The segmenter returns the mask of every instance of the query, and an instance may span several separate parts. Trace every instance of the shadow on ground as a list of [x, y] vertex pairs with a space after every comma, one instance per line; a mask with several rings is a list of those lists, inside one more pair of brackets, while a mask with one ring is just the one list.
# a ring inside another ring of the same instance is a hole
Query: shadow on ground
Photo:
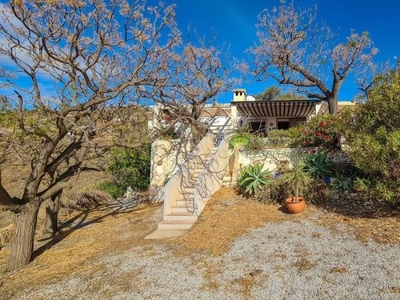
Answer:
[[[111, 216], [115, 216], [119, 214], [126, 214], [135, 210], [139, 210], [149, 204], [148, 201], [142, 201], [139, 199], [133, 199], [128, 198], [124, 199], [119, 199], [106, 203], [98, 205], [90, 209], [85, 210], [60, 224], [59, 228], [59, 232], [53, 235], [40, 238], [36, 242], [37, 247], [33, 253], [32, 260], [36, 258], [66, 238], [72, 233], [78, 229], [87, 228], [95, 224], [100, 223], [106, 218]], [[95, 211], [95, 217], [92, 216]]]

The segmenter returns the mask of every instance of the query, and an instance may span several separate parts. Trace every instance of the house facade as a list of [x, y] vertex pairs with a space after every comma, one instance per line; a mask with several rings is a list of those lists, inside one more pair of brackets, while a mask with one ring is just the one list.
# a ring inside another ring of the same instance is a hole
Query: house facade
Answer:
[[[288, 129], [306, 121], [320, 113], [325, 113], [329, 110], [326, 101], [314, 100], [256, 100], [253, 96], [247, 95], [246, 90], [241, 88], [233, 90], [231, 103], [219, 103], [207, 104], [203, 107], [199, 121], [207, 125], [208, 129], [215, 135], [220, 137], [233, 132], [238, 127], [248, 126], [251, 132], [256, 133], [262, 136], [267, 136], [269, 132], [275, 129]], [[168, 122], [164, 118], [160, 118], [164, 123], [157, 124], [152, 119], [149, 124], [149, 128], [154, 129], [166, 126]], [[353, 107], [355, 104], [351, 102], [341, 102], [337, 103], [339, 111], [347, 107]], [[187, 129], [183, 124], [178, 123], [175, 127], [175, 131], [179, 135]], [[154, 111], [158, 113], [163, 110], [156, 106]]]
[[251, 131], [263, 135], [267, 135], [269, 131], [276, 129], [288, 129], [306, 121], [320, 112], [323, 103], [319, 100], [255, 100], [255, 98], [247, 95], [245, 89], [235, 89], [233, 92], [233, 99], [231, 103], [232, 109], [231, 115], [233, 120], [236, 120], [237, 127], [245, 126], [249, 126]]

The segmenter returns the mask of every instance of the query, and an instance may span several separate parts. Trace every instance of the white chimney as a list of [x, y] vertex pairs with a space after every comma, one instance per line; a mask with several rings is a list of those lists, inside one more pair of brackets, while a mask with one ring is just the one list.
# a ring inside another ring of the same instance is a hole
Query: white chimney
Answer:
[[236, 102], [242, 101], [246, 101], [246, 90], [244, 89], [237, 89], [233, 90], [233, 101]]

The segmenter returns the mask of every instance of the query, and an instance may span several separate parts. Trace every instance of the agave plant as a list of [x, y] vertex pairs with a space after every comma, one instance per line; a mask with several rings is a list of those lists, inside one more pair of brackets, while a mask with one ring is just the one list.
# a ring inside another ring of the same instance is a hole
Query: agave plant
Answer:
[[333, 173], [332, 169], [333, 165], [331, 161], [327, 160], [327, 153], [322, 151], [317, 151], [316, 154], [312, 154], [306, 157], [305, 166], [306, 170], [315, 178], [321, 179], [325, 179], [326, 177], [330, 177], [334, 174]]
[[272, 180], [272, 175], [271, 171], [267, 169], [263, 169], [263, 165], [259, 163], [247, 166], [240, 171], [237, 181], [238, 189], [242, 192], [252, 197], [257, 191], [259, 191], [267, 184]]

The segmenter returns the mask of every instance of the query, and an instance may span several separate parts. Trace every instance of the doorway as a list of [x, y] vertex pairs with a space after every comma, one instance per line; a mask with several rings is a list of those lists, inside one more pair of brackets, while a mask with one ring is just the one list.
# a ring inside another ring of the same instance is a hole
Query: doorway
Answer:
[[280, 129], [286, 130], [290, 128], [290, 121], [288, 120], [282, 121], [284, 120], [278, 120], [277, 123], [277, 127], [278, 131]]

